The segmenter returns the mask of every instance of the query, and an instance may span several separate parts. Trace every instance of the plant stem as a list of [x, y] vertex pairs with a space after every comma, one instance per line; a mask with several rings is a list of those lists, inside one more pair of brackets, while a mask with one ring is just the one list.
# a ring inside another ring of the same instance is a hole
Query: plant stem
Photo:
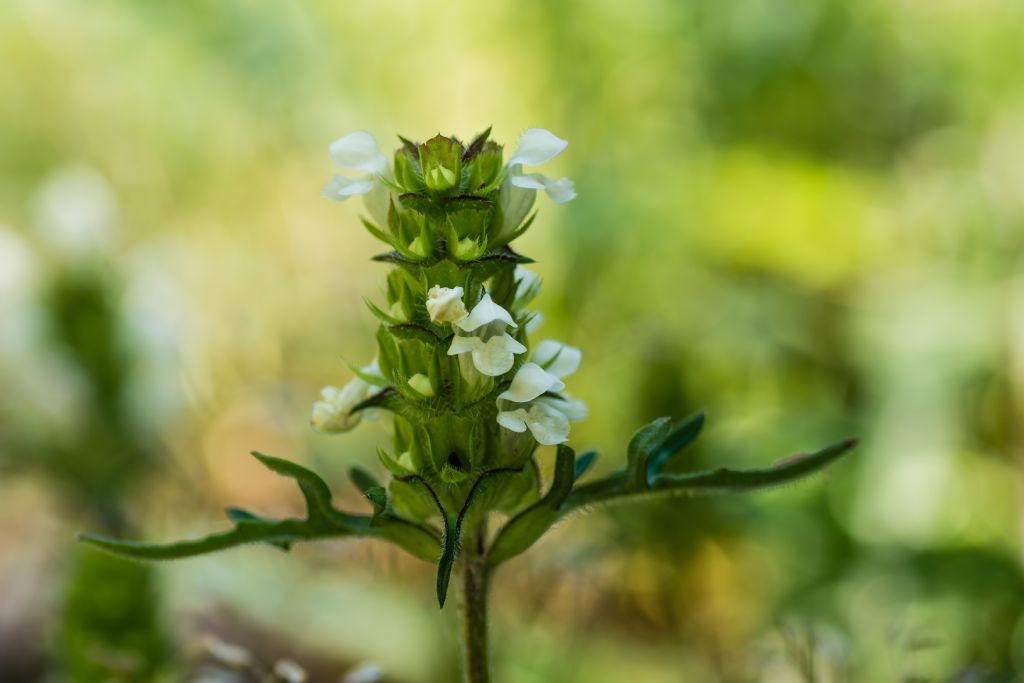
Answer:
[[463, 679], [465, 683], [489, 683], [491, 679], [490, 675], [488, 645], [487, 597], [488, 591], [489, 573], [480, 556], [467, 554], [462, 565], [460, 599], [461, 635], [463, 654]]

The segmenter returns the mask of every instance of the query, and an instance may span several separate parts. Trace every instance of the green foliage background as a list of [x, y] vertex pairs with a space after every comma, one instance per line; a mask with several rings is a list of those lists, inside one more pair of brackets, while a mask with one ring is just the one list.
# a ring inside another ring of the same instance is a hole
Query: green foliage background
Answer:
[[[1019, 48], [1024, 9], [1012, 0], [596, 1], [299, 3], [18, 0], [0, 4], [0, 222], [28, 242], [37, 283], [63, 268], [40, 235], [37, 194], [59, 169], [85, 165], [105, 178], [118, 203], [112, 242], [99, 261], [131, 336], [122, 371], [130, 377], [119, 459], [154, 440], [152, 462], [118, 503], [148, 537], [164, 540], [213, 529], [227, 503], [275, 515], [303, 509], [294, 491], [250, 461], [251, 449], [306, 462], [342, 489], [346, 469], [371, 464], [386, 427], [369, 423], [340, 438], [312, 434], [306, 423], [319, 386], [348, 379], [342, 357], [359, 366], [372, 354], [374, 321], [361, 299], [382, 297], [384, 269], [367, 258], [380, 249], [359, 225], [357, 202], [337, 206], [317, 196], [332, 171], [326, 145], [349, 130], [367, 129], [389, 144], [395, 131], [420, 140], [440, 131], [467, 137], [489, 126], [510, 148], [524, 127], [542, 126], [571, 141], [550, 172], [575, 178], [580, 198], [564, 206], [545, 204], [522, 249], [538, 259], [546, 333], [585, 351], [572, 393], [590, 404], [592, 418], [573, 427], [572, 445], [601, 451], [598, 469], [619, 465], [632, 429], [660, 415], [708, 410], [709, 424], [688, 465], [759, 465], [854, 432], [864, 439], [856, 455], [813, 483], [750, 498], [680, 500], [575, 518], [497, 576], [494, 638], [500, 681], [799, 681], [799, 650], [814, 649], [819, 670], [845, 671], [853, 681], [947, 680], [960, 671], [1004, 681], [1024, 672], [1024, 393], [1024, 79]], [[450, 614], [433, 610], [431, 566], [364, 544], [338, 543], [281, 553], [258, 547], [161, 569], [165, 615], [183, 654], [201, 631], [195, 619], [218, 606], [318, 656], [378, 661], [396, 680], [427, 683], [451, 674]], [[19, 467], [46, 454], [38, 435], [65, 435], [81, 368], [59, 342], [18, 343], [49, 304], [39, 288], [14, 288], [28, 300], [0, 323], [0, 463], [0, 535], [0, 593], [25, 595], [24, 606], [0, 612], [0, 631], [31, 622], [44, 645], [51, 641], [72, 530], [82, 527], [82, 503], [66, 493], [66, 481], [113, 467], [102, 449], [84, 447], [59, 471]], [[0, 671], [14, 671], [21, 652], [0, 648]], [[351, 488], [339, 503], [366, 505]]]

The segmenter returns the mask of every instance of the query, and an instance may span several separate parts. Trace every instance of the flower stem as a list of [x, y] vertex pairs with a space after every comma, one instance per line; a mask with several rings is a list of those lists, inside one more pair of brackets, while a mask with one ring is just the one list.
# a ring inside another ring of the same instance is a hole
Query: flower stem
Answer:
[[489, 572], [479, 555], [471, 555], [464, 558], [461, 574], [460, 609], [463, 661], [463, 682], [468, 683], [490, 683], [491, 679], [489, 666], [487, 600]]

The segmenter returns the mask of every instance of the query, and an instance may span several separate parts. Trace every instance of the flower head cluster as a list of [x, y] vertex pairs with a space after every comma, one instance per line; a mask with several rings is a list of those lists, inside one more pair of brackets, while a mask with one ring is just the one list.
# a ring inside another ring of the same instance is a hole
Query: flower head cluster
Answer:
[[528, 129], [507, 161], [487, 131], [467, 144], [441, 134], [419, 144], [404, 139], [392, 158], [384, 157], [372, 136], [362, 131], [347, 135], [331, 145], [331, 159], [361, 176], [336, 175], [328, 184], [323, 195], [340, 201], [357, 194], [365, 196], [368, 210], [367, 229], [392, 250], [375, 258], [394, 266], [387, 278], [387, 301], [369, 306], [380, 321], [377, 363], [364, 369], [344, 388], [327, 387], [313, 409], [313, 424], [319, 431], [336, 432], [352, 429], [366, 409], [384, 409], [394, 415], [394, 456], [382, 452], [382, 462], [399, 478], [416, 472], [444, 502], [446, 495], [457, 506], [482, 472], [503, 468], [523, 471], [525, 492], [536, 468], [526, 467], [537, 446], [567, 442], [571, 422], [587, 416], [585, 406], [564, 394], [564, 379], [579, 367], [581, 351], [547, 339], [531, 349], [529, 337], [541, 318], [525, 308], [539, 291], [539, 278], [521, 265], [530, 261], [513, 250], [509, 244], [531, 225], [530, 210], [540, 189], [558, 204], [575, 198], [573, 182], [522, 170], [546, 163], [564, 151], [568, 143], [544, 129]]

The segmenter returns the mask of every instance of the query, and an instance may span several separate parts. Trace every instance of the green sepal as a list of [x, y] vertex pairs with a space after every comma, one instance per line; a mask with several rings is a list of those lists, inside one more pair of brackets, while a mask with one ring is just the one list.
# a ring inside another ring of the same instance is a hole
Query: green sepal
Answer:
[[385, 325], [401, 325], [405, 322], [391, 315], [383, 310], [367, 298], [363, 301], [376, 318]]
[[575, 479], [576, 463], [574, 451], [569, 446], [559, 445], [557, 450], [553, 481], [549, 490], [540, 500], [514, 517], [501, 529], [487, 554], [486, 560], [487, 566], [494, 567], [528, 549], [560, 518], [562, 507], [570, 494]]
[[350, 514], [335, 509], [331, 503], [331, 492], [326, 483], [315, 473], [292, 462], [254, 452], [253, 456], [273, 472], [295, 480], [301, 489], [307, 508], [306, 517], [279, 520], [267, 519], [237, 508], [229, 509], [228, 516], [235, 524], [235, 528], [198, 539], [167, 544], [152, 544], [121, 540], [90, 534], [79, 534], [79, 540], [116, 555], [141, 560], [171, 560], [200, 555], [252, 543], [265, 543], [287, 550], [294, 542], [357, 536], [378, 538], [395, 543], [421, 559], [432, 560], [436, 555], [438, 540], [436, 533], [428, 528], [388, 513], [372, 516]]
[[522, 224], [517, 227], [508, 237], [509, 238], [503, 240], [503, 245], [506, 245], [519, 238], [530, 228], [538, 213], [537, 211], [533, 211]]
[[520, 254], [507, 245], [505, 245], [498, 249], [487, 253], [472, 262], [472, 264], [493, 262], [523, 264], [530, 264], [535, 263], [534, 259]]
[[769, 468], [751, 469], [735, 469], [725, 468], [685, 474], [657, 474], [648, 486], [638, 487], [628, 471], [619, 471], [597, 481], [582, 485], [573, 490], [563, 510], [563, 515], [579, 508], [653, 495], [738, 494], [773, 487], [793, 482], [815, 473], [831, 464], [854, 448], [859, 441], [854, 438], [850, 438], [809, 454], [803, 454], [784, 459]]
[[361, 368], [344, 359], [342, 359], [354, 375], [370, 385], [382, 388], [388, 386], [387, 380], [381, 376], [366, 372]]
[[394, 156], [394, 172], [396, 183], [399, 187], [399, 192], [417, 192], [424, 188], [423, 179], [419, 172], [418, 153], [414, 144], [402, 138], [406, 148], [398, 151]]
[[378, 458], [387, 470], [395, 477], [402, 477], [414, 474], [414, 472], [403, 466], [383, 448], [378, 447], [377, 452]]
[[397, 245], [393, 238], [375, 225], [365, 218], [360, 218], [363, 225], [371, 235], [395, 249], [397, 249]]
[[430, 262], [429, 258], [419, 256], [410, 251], [404, 253], [398, 250], [375, 255], [370, 258], [371, 261], [382, 263], [387, 263], [399, 265], [407, 265], [411, 266], [418, 265], [423, 265]]
[[492, 126], [489, 126], [487, 129], [474, 138], [462, 154], [462, 160], [464, 164], [473, 160], [476, 156], [480, 154], [492, 131]]

